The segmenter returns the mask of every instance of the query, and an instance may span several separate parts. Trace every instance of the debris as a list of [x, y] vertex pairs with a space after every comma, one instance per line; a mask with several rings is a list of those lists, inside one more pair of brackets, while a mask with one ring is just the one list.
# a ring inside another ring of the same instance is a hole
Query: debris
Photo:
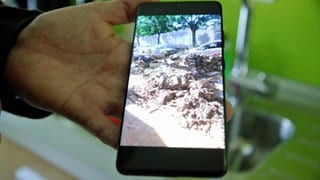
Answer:
[[149, 109], [148, 112], [151, 113], [174, 107], [179, 118], [178, 120], [181, 128], [189, 129], [193, 131], [197, 131], [205, 133], [214, 137], [214, 131], [217, 131], [216, 127], [223, 128], [223, 117], [224, 113], [222, 98], [223, 100], [222, 83], [222, 62], [220, 57], [215, 57], [211, 58], [208, 56], [191, 54], [187, 55], [182, 52], [177, 53], [166, 57], [151, 58], [146, 60], [141, 57], [133, 62], [131, 71], [135, 73], [129, 78], [137, 79], [133, 85], [129, 86], [129, 90], [128, 97], [131, 101], [139, 106]]

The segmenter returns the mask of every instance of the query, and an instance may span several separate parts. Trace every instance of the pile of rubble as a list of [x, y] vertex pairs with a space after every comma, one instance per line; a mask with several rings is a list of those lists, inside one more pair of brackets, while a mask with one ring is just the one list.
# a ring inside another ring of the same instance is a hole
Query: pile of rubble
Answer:
[[136, 78], [136, 83], [130, 86], [128, 96], [131, 102], [150, 110], [150, 113], [160, 109], [172, 108], [176, 109], [180, 126], [187, 129], [201, 131], [212, 136], [217, 128], [223, 128], [224, 109], [223, 108], [222, 73], [222, 61], [218, 58], [209, 58], [208, 56], [194, 55], [185, 55], [182, 53], [178, 53], [161, 59], [154, 59], [150, 58], [146, 61], [142, 59], [138, 59], [134, 60], [130, 70], [134, 75], [130, 78]]

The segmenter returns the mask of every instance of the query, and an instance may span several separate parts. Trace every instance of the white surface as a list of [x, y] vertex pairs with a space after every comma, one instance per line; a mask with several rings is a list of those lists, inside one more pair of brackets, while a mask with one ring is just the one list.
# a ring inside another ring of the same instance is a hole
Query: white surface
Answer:
[[2, 111], [0, 118], [0, 133], [26, 148], [59, 167], [63, 169], [67, 172], [80, 179], [92, 179], [97, 180], [104, 179], [118, 180], [127, 179], [132, 180], [155, 179], [159, 180], [165, 178], [143, 177], [132, 177], [120, 175], [115, 168], [116, 152], [115, 150], [107, 146], [75, 124], [62, 118], [58, 118], [54, 115], [41, 120], [35, 120], [18, 117]]
[[15, 180], [44, 180], [46, 179], [37, 172], [31, 168], [27, 166], [25, 166], [18, 168], [15, 172]]

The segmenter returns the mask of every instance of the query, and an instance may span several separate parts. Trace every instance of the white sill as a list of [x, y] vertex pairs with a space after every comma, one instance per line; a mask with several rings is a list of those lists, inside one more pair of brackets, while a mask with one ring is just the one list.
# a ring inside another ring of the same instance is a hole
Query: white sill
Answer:
[[54, 115], [48, 117], [40, 120], [36, 120], [19, 117], [2, 111], [0, 119], [0, 131], [2, 134], [18, 144], [35, 153], [79, 179], [93, 179], [97, 180], [102, 179], [104, 180], [109, 179], [113, 180], [130, 179], [134, 180], [149, 179], [164, 179], [166, 178], [144, 177], [138, 177], [124, 176], [118, 173], [115, 167], [116, 152], [117, 151], [102, 143], [97, 139], [77, 125], [61, 117]]

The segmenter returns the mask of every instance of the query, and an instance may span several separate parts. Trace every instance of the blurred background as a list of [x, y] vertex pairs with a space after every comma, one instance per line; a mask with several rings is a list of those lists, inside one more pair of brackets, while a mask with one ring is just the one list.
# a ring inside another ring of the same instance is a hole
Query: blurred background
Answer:
[[[229, 173], [222, 179], [320, 179], [320, 81], [319, 77], [320, 57], [320, 0], [314, 0], [302, 1], [298, 0], [220, 0], [223, 6], [225, 45], [225, 71], [227, 90], [227, 98], [234, 104], [235, 112], [232, 122], [228, 124], [229, 158]], [[0, 147], [0, 179], [152, 179], [148, 177], [127, 177], [119, 175], [115, 168], [115, 157], [116, 151], [103, 144], [78, 126], [58, 115], [53, 115], [40, 121], [35, 121], [2, 112], [0, 119], [0, 131], [3, 135]], [[88, 2], [84, 0], [1, 0], [7, 5], [45, 11]], [[114, 28], [125, 40], [132, 41], [132, 25], [121, 25]], [[155, 179], [171, 179], [169, 178], [151, 178]]]

